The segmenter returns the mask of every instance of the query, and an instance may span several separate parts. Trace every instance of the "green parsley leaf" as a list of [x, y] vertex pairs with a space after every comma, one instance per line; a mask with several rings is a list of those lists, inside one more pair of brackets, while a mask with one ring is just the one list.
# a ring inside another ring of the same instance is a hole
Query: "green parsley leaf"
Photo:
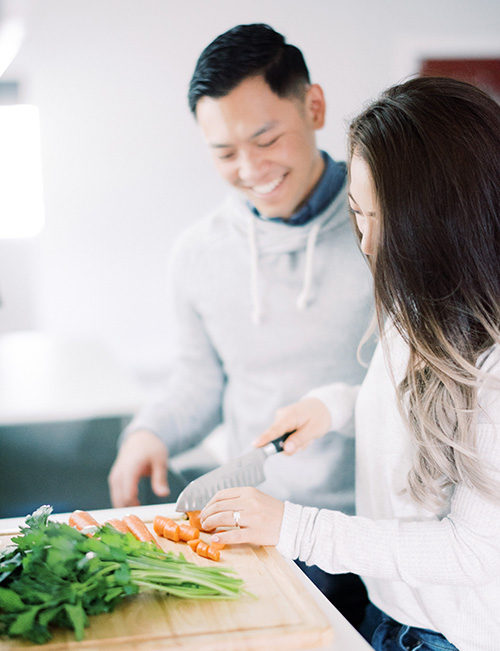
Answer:
[[6, 612], [11, 613], [22, 611], [25, 607], [24, 603], [17, 593], [12, 590], [6, 588], [0, 587], [0, 608]]

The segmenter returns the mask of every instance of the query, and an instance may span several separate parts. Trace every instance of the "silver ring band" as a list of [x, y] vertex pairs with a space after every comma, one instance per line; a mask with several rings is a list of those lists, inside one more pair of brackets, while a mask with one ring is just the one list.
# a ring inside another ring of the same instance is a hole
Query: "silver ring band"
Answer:
[[233, 517], [235, 524], [238, 528], [240, 527], [239, 522], [241, 517], [241, 513], [238, 511], [233, 511]]

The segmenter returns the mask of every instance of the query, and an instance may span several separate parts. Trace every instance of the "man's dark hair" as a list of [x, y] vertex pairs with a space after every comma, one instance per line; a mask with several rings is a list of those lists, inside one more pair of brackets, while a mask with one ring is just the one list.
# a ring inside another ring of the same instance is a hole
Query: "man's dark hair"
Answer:
[[284, 37], [266, 24], [251, 24], [236, 26], [219, 36], [203, 50], [197, 62], [189, 87], [188, 98], [190, 110], [195, 114], [198, 101], [204, 96], [219, 98], [226, 96], [243, 81], [249, 77], [262, 75], [272, 91], [280, 97], [302, 96], [305, 86], [310, 83], [309, 73], [301, 51], [295, 46], [287, 44]]

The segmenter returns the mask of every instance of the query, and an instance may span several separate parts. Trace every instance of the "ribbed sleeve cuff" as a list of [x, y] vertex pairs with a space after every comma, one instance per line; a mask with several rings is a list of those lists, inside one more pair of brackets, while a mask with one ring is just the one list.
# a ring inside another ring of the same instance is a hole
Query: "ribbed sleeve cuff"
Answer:
[[299, 552], [297, 544], [297, 533], [300, 529], [302, 506], [286, 501], [285, 506], [277, 549], [281, 555], [287, 558], [294, 559], [298, 558]]

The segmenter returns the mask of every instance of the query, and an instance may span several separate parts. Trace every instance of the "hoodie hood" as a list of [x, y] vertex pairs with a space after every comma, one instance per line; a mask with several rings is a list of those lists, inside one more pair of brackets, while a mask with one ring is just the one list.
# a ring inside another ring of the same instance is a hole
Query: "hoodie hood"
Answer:
[[290, 226], [286, 222], [265, 220], [256, 216], [248, 206], [245, 198], [237, 192], [232, 192], [226, 200], [226, 208], [228, 213], [234, 215], [233, 227], [242, 237], [250, 239], [252, 230], [255, 234], [259, 254], [275, 254], [296, 252], [304, 249], [311, 230], [319, 230], [327, 232], [349, 221], [349, 215], [345, 209], [346, 201], [346, 189], [347, 183], [345, 182], [336, 197], [324, 211], [308, 222], [299, 226]]
[[350, 220], [346, 208], [346, 181], [336, 197], [324, 211], [308, 222], [299, 226], [290, 226], [286, 222], [263, 220], [254, 214], [243, 197], [234, 191], [227, 199], [227, 210], [234, 216], [233, 227], [240, 235], [248, 240], [251, 266], [250, 288], [253, 308], [252, 319], [255, 324], [261, 323], [263, 313], [260, 297], [263, 290], [260, 286], [259, 267], [259, 257], [269, 254], [286, 254], [305, 250], [304, 274], [302, 288], [296, 299], [297, 309], [302, 310], [306, 309], [310, 299], [313, 278], [315, 249], [318, 238]]

